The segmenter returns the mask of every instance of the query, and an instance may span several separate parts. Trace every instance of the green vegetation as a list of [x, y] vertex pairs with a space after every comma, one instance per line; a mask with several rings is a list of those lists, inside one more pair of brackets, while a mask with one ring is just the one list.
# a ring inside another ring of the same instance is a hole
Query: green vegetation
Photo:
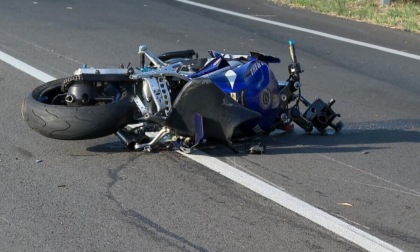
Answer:
[[391, 0], [391, 6], [380, 6], [380, 0], [271, 0], [276, 3], [288, 5], [294, 7], [298, 7], [308, 9], [312, 11], [323, 13], [356, 20], [385, 26], [412, 32], [420, 33], [420, 0]]

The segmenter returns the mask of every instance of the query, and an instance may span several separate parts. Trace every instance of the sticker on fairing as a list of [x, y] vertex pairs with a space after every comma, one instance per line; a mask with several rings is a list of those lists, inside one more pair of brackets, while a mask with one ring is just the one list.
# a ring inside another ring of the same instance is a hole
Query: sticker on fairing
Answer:
[[235, 82], [237, 75], [234, 71], [230, 70], [228, 70], [225, 74], [225, 76], [229, 82], [231, 86], [232, 91], [233, 90]]

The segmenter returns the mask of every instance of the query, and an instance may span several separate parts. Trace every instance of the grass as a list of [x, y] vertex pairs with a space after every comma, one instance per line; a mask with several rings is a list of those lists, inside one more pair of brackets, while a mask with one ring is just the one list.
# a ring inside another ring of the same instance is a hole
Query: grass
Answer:
[[351, 19], [380, 25], [411, 32], [420, 33], [420, 0], [391, 0], [391, 6], [380, 6], [380, 0], [270, 0], [276, 3], [281, 4], [308, 9], [317, 12]]

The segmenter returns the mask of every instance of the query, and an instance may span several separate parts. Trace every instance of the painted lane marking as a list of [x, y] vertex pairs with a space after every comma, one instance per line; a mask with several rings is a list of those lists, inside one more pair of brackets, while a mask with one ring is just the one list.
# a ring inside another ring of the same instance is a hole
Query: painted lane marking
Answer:
[[[397, 252], [401, 252], [401, 250], [331, 215], [291, 195], [261, 179], [257, 178], [215, 158], [208, 155], [200, 151], [196, 150], [191, 154], [179, 153], [192, 160], [201, 164], [233, 181], [238, 183], [264, 197], [297, 214], [302, 216], [328, 230], [348, 240], [361, 247], [370, 251]], [[55, 78], [15, 58], [0, 51], [0, 60], [1, 60], [43, 82], [54, 80]]]
[[369, 251], [380, 251], [384, 252], [391, 251], [395, 252], [403, 251], [383, 241], [323, 211], [297, 198], [276, 187], [232, 166], [206, 154], [206, 153], [196, 150], [191, 154], [179, 153], [201, 164], [233, 181], [238, 183], [245, 187], [293, 212], [306, 218], [311, 221]]
[[420, 55], [413, 54], [372, 44], [343, 37], [338, 36], [331, 34], [305, 28], [275, 21], [265, 19], [232, 11], [227, 10], [203, 4], [198, 3], [188, 0], [175, 0], [177, 1], [186, 4], [210, 10], [230, 15], [255, 21], [269, 24], [281, 27], [299, 31], [319, 36], [324, 37], [335, 40], [348, 43], [365, 47], [385, 52], [413, 59], [420, 60]]
[[48, 82], [56, 79], [56, 78], [41, 71], [17, 59], [1, 51], [0, 52], [0, 60], [1, 60], [26, 73], [30, 75], [43, 82]]

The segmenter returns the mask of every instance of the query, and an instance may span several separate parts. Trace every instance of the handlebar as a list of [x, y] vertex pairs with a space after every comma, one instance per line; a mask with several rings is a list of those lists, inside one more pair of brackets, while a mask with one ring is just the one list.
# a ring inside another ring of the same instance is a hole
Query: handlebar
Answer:
[[289, 40], [289, 49], [292, 62], [292, 63], [296, 64], [297, 63], [297, 59], [295, 51], [294, 41], [293, 40]]
[[297, 61], [297, 57], [296, 57], [294, 41], [293, 40], [289, 40], [289, 50], [292, 62], [288, 67], [290, 76], [290, 79], [292, 79], [295, 81], [300, 81], [300, 79], [299, 74], [303, 72], [303, 69], [302, 71], [300, 65]]

